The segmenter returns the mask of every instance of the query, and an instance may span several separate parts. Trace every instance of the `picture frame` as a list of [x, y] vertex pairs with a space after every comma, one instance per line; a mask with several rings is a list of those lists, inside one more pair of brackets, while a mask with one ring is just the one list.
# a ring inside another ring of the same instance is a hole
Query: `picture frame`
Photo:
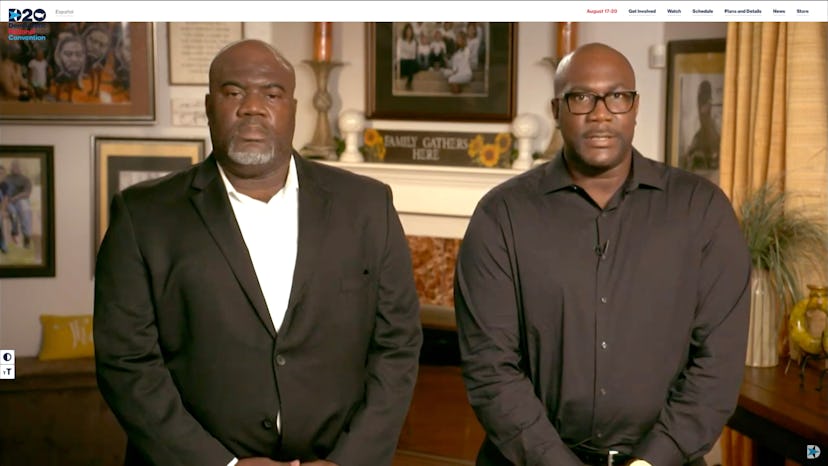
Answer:
[[55, 223], [53, 146], [17, 145], [0, 145], [0, 219], [0, 278], [27, 277], [55, 277]]
[[94, 196], [93, 217], [94, 245], [93, 250], [96, 254], [108, 226], [109, 220], [109, 208], [115, 194], [134, 184], [162, 177], [168, 174], [186, 169], [204, 159], [205, 143], [204, 139], [161, 139], [137, 138], [93, 137], [94, 163]]
[[[516, 101], [515, 97], [517, 42], [517, 23], [366, 23], [366, 29], [366, 82], [366, 117], [370, 119], [487, 122], [511, 122], [515, 115]], [[434, 46], [427, 59], [417, 53], [416, 65], [410, 60], [411, 42], [406, 40], [407, 45], [398, 43], [409, 27], [421, 42], [430, 40], [429, 47]], [[453, 52], [464, 49], [468, 51], [470, 70], [466, 70], [465, 59]], [[458, 47], [460, 34], [464, 36], [465, 48]]]
[[701, 175], [718, 184], [719, 178], [719, 147], [721, 135], [721, 119], [724, 94], [725, 39], [669, 41], [667, 47], [667, 114], [665, 130], [665, 159], [667, 163]]
[[210, 64], [219, 51], [228, 44], [242, 39], [244, 35], [243, 23], [239, 22], [171, 22], [167, 24], [168, 64], [168, 77], [170, 85], [208, 85], [208, 74]]
[[[0, 25], [3, 35], [12, 36], [11, 32], [24, 33], [34, 39], [6, 41], [3, 45], [14, 59], [19, 71], [19, 81], [16, 91], [0, 91], [0, 121], [12, 123], [45, 123], [88, 124], [93, 122], [104, 124], [152, 124], [155, 120], [154, 54], [154, 29], [152, 23], [48, 23], [44, 22], [15, 26], [13, 22]], [[12, 92], [16, 95], [5, 95]]]

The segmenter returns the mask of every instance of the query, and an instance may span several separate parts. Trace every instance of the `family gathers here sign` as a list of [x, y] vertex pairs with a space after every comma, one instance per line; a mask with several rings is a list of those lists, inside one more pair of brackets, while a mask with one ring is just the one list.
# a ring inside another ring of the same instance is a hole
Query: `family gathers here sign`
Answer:
[[513, 139], [511, 133], [464, 133], [378, 130], [370, 128], [364, 131], [364, 144], [363, 151], [368, 162], [462, 166], [474, 166], [492, 168], [507, 168], [511, 167]]

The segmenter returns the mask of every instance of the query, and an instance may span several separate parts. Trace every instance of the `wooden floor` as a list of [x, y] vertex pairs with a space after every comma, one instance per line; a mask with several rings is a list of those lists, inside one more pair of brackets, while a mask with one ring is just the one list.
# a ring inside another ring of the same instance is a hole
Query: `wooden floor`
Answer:
[[462, 381], [459, 367], [453, 366], [421, 365], [412, 404], [401, 434], [394, 466], [472, 465], [484, 437], [483, 431], [468, 403], [466, 393]]

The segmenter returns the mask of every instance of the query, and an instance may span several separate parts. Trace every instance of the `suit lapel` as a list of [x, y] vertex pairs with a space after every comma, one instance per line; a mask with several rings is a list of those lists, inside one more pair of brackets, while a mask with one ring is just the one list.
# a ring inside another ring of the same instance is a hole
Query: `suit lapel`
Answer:
[[215, 158], [211, 155], [197, 170], [192, 184], [193, 190], [191, 201], [201, 217], [206, 227], [218, 246], [251, 304], [271, 336], [275, 337], [276, 332], [247, 249], [227, 196], [227, 192], [217, 168]]
[[299, 208], [297, 257], [285, 322], [282, 328], [287, 329], [292, 316], [292, 310], [302, 298], [319, 257], [319, 252], [323, 244], [327, 232], [331, 201], [329, 192], [322, 187], [315, 178], [314, 162], [310, 162], [294, 154], [299, 180]]

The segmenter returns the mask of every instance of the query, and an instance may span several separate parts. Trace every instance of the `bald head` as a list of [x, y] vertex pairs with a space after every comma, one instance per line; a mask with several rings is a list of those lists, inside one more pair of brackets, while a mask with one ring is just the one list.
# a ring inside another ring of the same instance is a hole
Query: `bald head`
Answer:
[[272, 58], [292, 76], [295, 78], [295, 72], [291, 63], [277, 50], [269, 44], [263, 41], [254, 39], [246, 39], [231, 43], [224, 47], [216, 56], [211, 63], [209, 71], [209, 82], [211, 90], [214, 85], [220, 85], [218, 76], [223, 69], [229, 62], [233, 62], [240, 57], [249, 57], [250, 59], [263, 58]]
[[581, 74], [585, 68], [593, 67], [599, 65], [613, 69], [618, 76], [618, 80], [626, 82], [630, 89], [635, 89], [635, 75], [632, 66], [625, 56], [615, 49], [605, 44], [599, 43], [590, 43], [579, 47], [575, 50], [562, 58], [557, 67], [554, 82], [554, 92], [556, 96], [568, 91], [571, 86], [574, 77]]
[[280, 53], [267, 43], [257, 40], [243, 40], [229, 45], [219, 52], [211, 64], [209, 74], [209, 92], [204, 99], [214, 152], [219, 162], [230, 174], [242, 177], [252, 177], [275, 171], [286, 173], [291, 154], [295, 121], [296, 103], [294, 96], [296, 81], [294, 68]]

